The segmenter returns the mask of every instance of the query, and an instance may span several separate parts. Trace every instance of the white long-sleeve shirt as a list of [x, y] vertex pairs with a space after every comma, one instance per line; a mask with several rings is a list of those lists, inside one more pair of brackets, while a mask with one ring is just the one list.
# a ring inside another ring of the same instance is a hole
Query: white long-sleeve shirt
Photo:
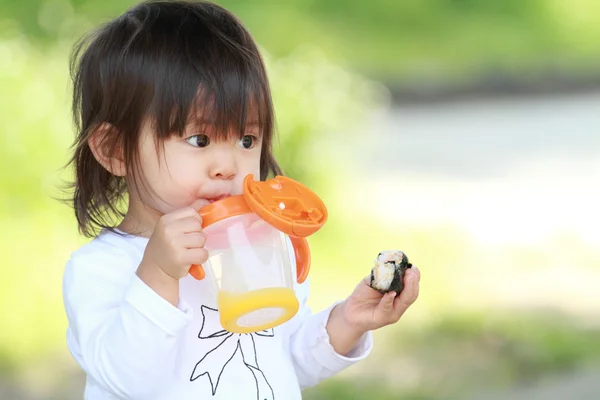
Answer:
[[136, 270], [141, 261], [148, 239], [129, 235], [125, 236], [105, 232], [73, 253], [65, 268], [63, 287], [65, 308], [68, 319], [67, 345], [75, 360], [86, 373], [85, 400], [131, 399], [150, 400], [225, 400], [293, 400], [301, 398], [301, 390], [314, 385], [366, 357], [371, 351], [373, 341], [371, 333], [365, 334], [349, 355], [343, 356], [336, 353], [330, 343], [325, 326], [332, 306], [314, 315], [306, 305], [309, 289], [309, 281], [295, 286], [301, 309], [291, 320], [273, 329], [250, 334], [235, 334], [225, 331], [220, 324], [215, 294], [206, 280], [199, 281], [190, 276], [181, 279], [179, 306], [174, 306], [161, 297], [136, 276]]

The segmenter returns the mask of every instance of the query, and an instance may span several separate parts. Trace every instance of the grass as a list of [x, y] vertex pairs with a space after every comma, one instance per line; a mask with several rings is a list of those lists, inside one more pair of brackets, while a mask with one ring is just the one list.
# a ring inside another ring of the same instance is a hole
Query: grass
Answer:
[[376, 337], [378, 345], [372, 357], [343, 378], [324, 383], [306, 391], [306, 399], [361, 399], [366, 398], [389, 399], [405, 398], [412, 399], [459, 399], [482, 390], [499, 389], [534, 384], [546, 377], [591, 366], [600, 364], [600, 327], [588, 327], [568, 316], [555, 313], [544, 315], [537, 312], [525, 311], [519, 314], [504, 314], [489, 310], [486, 314], [467, 312], [456, 315], [443, 315], [420, 328], [407, 326], [388, 329]]
[[[238, 15], [261, 44], [276, 56], [288, 56], [300, 46], [317, 45], [338, 62], [366, 74], [388, 82], [409, 84], [420, 78], [455, 82], [471, 80], [475, 76], [498, 70], [516, 76], [554, 69], [594, 73], [600, 60], [596, 38], [600, 32], [599, 7], [595, 0], [573, 0], [567, 3], [559, 0], [533, 0], [526, 2], [515, 0], [492, 2], [485, 0], [463, 0], [399, 1], [375, 0], [368, 4], [358, 0], [334, 0], [323, 2], [292, 0], [281, 3], [265, 2], [254, 0], [223, 0], [217, 1]], [[0, 35], [22, 31], [35, 40], [45, 43], [79, 34], [99, 22], [115, 16], [137, 1], [102, 1], [74, 0], [49, 3], [42, 0], [31, 0], [27, 2], [10, 2], [1, 6], [4, 23], [0, 25]]]

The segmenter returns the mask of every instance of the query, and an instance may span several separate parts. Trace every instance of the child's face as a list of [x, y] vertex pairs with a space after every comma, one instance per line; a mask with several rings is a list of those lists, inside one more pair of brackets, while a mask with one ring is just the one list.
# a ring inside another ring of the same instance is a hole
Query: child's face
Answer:
[[139, 187], [130, 187], [130, 208], [137, 208], [135, 213], [144, 220], [151, 219], [147, 223], [156, 222], [160, 216], [190, 205], [200, 199], [214, 201], [226, 196], [242, 194], [242, 185], [244, 177], [248, 174], [253, 174], [255, 179], [259, 179], [260, 173], [261, 144], [258, 127], [249, 126], [244, 137], [240, 139], [233, 133], [230, 140], [217, 139], [214, 130], [210, 128], [199, 130], [189, 129], [183, 137], [174, 136], [163, 142], [164, 148], [157, 149], [152, 131], [147, 124], [141, 133], [140, 142], [139, 164], [144, 184]]

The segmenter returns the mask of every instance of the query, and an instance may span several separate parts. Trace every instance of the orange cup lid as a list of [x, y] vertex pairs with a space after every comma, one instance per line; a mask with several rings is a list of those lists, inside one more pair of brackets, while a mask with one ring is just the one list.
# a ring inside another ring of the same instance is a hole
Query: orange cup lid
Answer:
[[254, 181], [253, 175], [249, 174], [245, 178], [243, 184], [243, 195], [232, 196], [213, 203], [199, 210], [203, 218], [203, 228], [227, 218], [253, 212], [276, 229], [290, 236], [301, 237], [306, 237], [318, 231], [326, 222], [328, 215], [325, 204], [316, 194], [300, 183], [287, 177], [279, 176], [266, 181]]
[[215, 202], [203, 207], [198, 211], [202, 218], [202, 227], [205, 228], [215, 223], [228, 218], [252, 212], [243, 196], [241, 195], [237, 195], [235, 196], [231, 196]]
[[245, 177], [243, 185], [243, 195], [250, 209], [275, 228], [290, 236], [306, 237], [318, 231], [326, 222], [328, 215], [326, 207], [322, 200], [313, 192], [305, 186], [294, 180], [280, 175], [266, 181], [255, 181], [250, 173]]

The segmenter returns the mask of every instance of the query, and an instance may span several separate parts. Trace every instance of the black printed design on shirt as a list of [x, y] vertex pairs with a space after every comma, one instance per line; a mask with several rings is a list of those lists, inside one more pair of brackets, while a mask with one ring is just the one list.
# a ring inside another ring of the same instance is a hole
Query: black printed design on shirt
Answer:
[[222, 373], [238, 351], [241, 353], [243, 362], [253, 375], [256, 385], [256, 400], [274, 400], [274, 392], [266, 377], [259, 366], [256, 351], [256, 339], [262, 337], [274, 337], [274, 332], [272, 328], [254, 333], [242, 334], [232, 333], [222, 329], [219, 321], [218, 310], [202, 305], [201, 310], [203, 318], [201, 328], [198, 335], [198, 339], [211, 341], [215, 344], [212, 349], [208, 351], [196, 365], [189, 380], [193, 381], [206, 374], [211, 385], [212, 395], [216, 394]]

